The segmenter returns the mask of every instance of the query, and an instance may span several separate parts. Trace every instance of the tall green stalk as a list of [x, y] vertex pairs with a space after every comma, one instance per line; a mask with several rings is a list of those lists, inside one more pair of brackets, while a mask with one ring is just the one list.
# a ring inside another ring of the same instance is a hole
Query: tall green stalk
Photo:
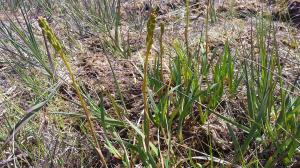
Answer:
[[63, 51], [62, 46], [56, 36], [53, 31], [48, 24], [48, 23], [45, 18], [41, 17], [38, 19], [39, 25], [44, 33], [46, 34], [48, 40], [55, 50], [59, 55], [63, 61], [66, 67], [69, 74], [70, 79], [71, 78], [73, 86], [75, 89], [77, 95], [83, 108], [89, 125], [90, 131], [91, 134], [94, 142], [95, 147], [96, 145], [96, 150], [101, 160], [102, 164], [106, 167], [107, 167], [107, 165], [99, 145], [96, 135], [91, 117], [91, 113], [88, 108], [86, 103], [83, 98], [81, 94], [79, 86], [76, 81], [75, 78], [75, 77], [67, 60], [65, 53]]
[[154, 31], [156, 22], [156, 13], [154, 12], [152, 12], [148, 21], [147, 26], [147, 32], [146, 43], [147, 47], [146, 50], [146, 54], [144, 62], [144, 72], [142, 90], [143, 94], [144, 110], [144, 124], [145, 140], [145, 144], [146, 150], [149, 150], [149, 134], [150, 120], [148, 102], [146, 101], [148, 101], [147, 97], [148, 97], [147, 85], [148, 71], [148, 66], [151, 48], [152, 48], [153, 42]]

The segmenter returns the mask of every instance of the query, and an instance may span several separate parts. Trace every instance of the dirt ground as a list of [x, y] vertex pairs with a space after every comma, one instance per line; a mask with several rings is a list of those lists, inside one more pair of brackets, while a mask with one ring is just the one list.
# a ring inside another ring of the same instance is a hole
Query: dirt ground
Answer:
[[[70, 51], [72, 66], [77, 77], [90, 95], [95, 99], [99, 93], [107, 94], [120, 100], [116, 88], [115, 78], [124, 97], [127, 109], [131, 112], [131, 119], [135, 122], [139, 120], [136, 114], [141, 112], [143, 108], [141, 88], [142, 80], [141, 67], [145, 51], [145, 43], [146, 33], [145, 26], [135, 24], [137, 20], [145, 22], [150, 11], [150, 3], [146, 0], [127, 0], [122, 3], [122, 21], [121, 32], [130, 45], [132, 53], [129, 59], [117, 57], [101, 48], [102, 44], [97, 36], [89, 35], [75, 39], [82, 47], [83, 51]], [[277, 28], [276, 37], [278, 41], [279, 48], [280, 62], [284, 68], [283, 73], [286, 86], [298, 80], [300, 84], [300, 30], [299, 25], [300, 21], [299, 16], [295, 16], [293, 23], [278, 20], [279, 17], [285, 15], [287, 11], [280, 10], [280, 7], [268, 2], [253, 0], [246, 1], [240, 0], [233, 4], [228, 1], [220, 0], [216, 0], [217, 21], [209, 25], [208, 30], [209, 56], [216, 52], [222, 51], [225, 41], [229, 41], [233, 53], [237, 50], [244, 50], [243, 47], [250, 48], [251, 30], [256, 32], [255, 25], [255, 15], [258, 15], [263, 9], [273, 17], [275, 26]], [[184, 39], [185, 22], [184, 9], [184, 4], [182, 0], [159, 1], [152, 1], [152, 6], [158, 6], [158, 23], [165, 23], [165, 29], [164, 42], [167, 48], [172, 45], [175, 39]], [[3, 104], [9, 100], [16, 102], [24, 111], [30, 107], [31, 99], [31, 92], [22, 90], [22, 86], [17, 79], [16, 74], [4, 61], [0, 59], [0, 89], [3, 93], [4, 97], [0, 97], [0, 125], [3, 120], [6, 109]], [[191, 11], [189, 31], [189, 39], [191, 43], [191, 48], [195, 48], [199, 40], [205, 29], [204, 25], [205, 21], [206, 3], [202, 0], [192, 0], [190, 4], [191, 6]], [[216, 145], [223, 151], [230, 151], [232, 144], [226, 128], [226, 124], [216, 118], [216, 116], [211, 116], [208, 123], [214, 128], [210, 132]], [[190, 125], [185, 125], [184, 135], [191, 137], [186, 143], [201, 151], [201, 144], [191, 144], [193, 143], [206, 141], [203, 135], [207, 135], [206, 129], [208, 125], [190, 128]], [[233, 102], [226, 102], [222, 107], [230, 107], [233, 111], [226, 111], [219, 109], [225, 115], [231, 115], [238, 119], [242, 120], [242, 116], [246, 106], [243, 100], [246, 98], [241, 97]], [[75, 92], [67, 85], [70, 81], [67, 79], [66, 74], [58, 71], [58, 75], [65, 80], [66, 84], [61, 86], [60, 91], [65, 98], [77, 101], [75, 97]], [[106, 110], [113, 113], [113, 105], [110, 103], [109, 96], [105, 96], [104, 100]], [[173, 51], [168, 49], [166, 52], [164, 71], [169, 72], [167, 64], [169, 58]], [[70, 107], [71, 111], [78, 111], [77, 107], [73, 107], [66, 100], [65, 105]], [[158, 52], [159, 44], [157, 39], [154, 44], [154, 53]], [[242, 55], [236, 55], [237, 59], [244, 60], [249, 53]], [[159, 28], [156, 29], [155, 40], [159, 35]], [[54, 133], [49, 131], [45, 137], [50, 137]], [[300, 13], [298, 8], [298, 13], [293, 9], [291, 13], [295, 15]], [[5, 16], [0, 14], [0, 20], [5, 20]], [[60, 31], [59, 25], [56, 25], [55, 31]], [[300, 5], [299, 1], [295, 0], [295, 6]], [[73, 136], [78, 136], [79, 132], [75, 132]], [[72, 135], [68, 135], [70, 143]], [[53, 146], [53, 142], [49, 139], [49, 143]], [[258, 48], [256, 55], [259, 60]], [[51, 24], [55, 27], [55, 22]]]

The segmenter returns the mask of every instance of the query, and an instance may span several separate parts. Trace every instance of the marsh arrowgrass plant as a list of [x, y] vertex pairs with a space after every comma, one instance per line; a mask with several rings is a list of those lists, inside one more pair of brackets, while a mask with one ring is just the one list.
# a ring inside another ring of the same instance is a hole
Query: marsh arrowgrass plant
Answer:
[[142, 87], [144, 106], [144, 110], [145, 116], [144, 120], [145, 140], [145, 145], [147, 150], [149, 149], [150, 133], [149, 134], [150, 124], [150, 119], [148, 105], [148, 67], [150, 54], [153, 43], [154, 40], [153, 40], [155, 25], [156, 13], [154, 12], [152, 12], [150, 16], [149, 20], [147, 24], [147, 28], [146, 49], [144, 64], [144, 68], [143, 83]]
[[[208, 34], [211, 23], [216, 24], [218, 20], [213, 0], [208, 1], [204, 22], [205, 32], [200, 36], [195, 48], [189, 41], [190, 25], [193, 24], [190, 19], [190, 1], [185, 1], [185, 15], [184, 40], [176, 39], [170, 45], [166, 45], [163, 36], [169, 31], [167, 23], [161, 23], [159, 28], [156, 24], [157, 20], [155, 12], [151, 13], [148, 19], [145, 47], [142, 64], [136, 66], [143, 79], [141, 89], [143, 107], [141, 111], [135, 113], [137, 120], [133, 120], [129, 110], [127, 110], [126, 103], [113, 66], [111, 56], [116, 50], [122, 53], [126, 53], [120, 32], [121, 13], [121, 0], [109, 1], [105, 0], [77, 1], [65, 1], [59, 5], [42, 5], [41, 8], [51, 13], [53, 7], [62, 6], [77, 26], [77, 31], [85, 31], [87, 25], [93, 27], [90, 33], [100, 38], [101, 45], [113, 75], [117, 96], [113, 96], [105, 90], [101, 90], [96, 96], [91, 96], [89, 90], [80, 85], [81, 81], [77, 81], [68, 61], [61, 41], [56, 37], [55, 33], [43, 17], [38, 20], [47, 40], [62, 60], [72, 81], [73, 87], [84, 111], [85, 115], [69, 112], [54, 112], [49, 114], [56, 115], [70, 116], [87, 120], [92, 138], [92, 143], [95, 147], [100, 157], [102, 163], [108, 167], [116, 163], [126, 167], [133, 167], [139, 164], [145, 167], [199, 167], [203, 166], [218, 167], [262, 167], [291, 166], [299, 153], [300, 127], [299, 120], [300, 104], [299, 87], [294, 83], [286, 82], [283, 77], [284, 66], [280, 62], [280, 48], [277, 37], [277, 29], [271, 18], [261, 15], [252, 18], [250, 47], [234, 48], [229, 39], [225, 40], [221, 53], [214, 52], [209, 56], [210, 40]], [[9, 23], [1, 22], [0, 31], [3, 37], [0, 48], [10, 55], [6, 59], [12, 66], [16, 65], [20, 73], [30, 65], [38, 72], [42, 71], [48, 77], [53, 79], [55, 72], [50, 60], [56, 61], [44, 47], [45, 43], [39, 43], [36, 33], [25, 11], [21, 7], [21, 12], [26, 24], [25, 28], [11, 19]], [[211, 118], [216, 118], [223, 121], [232, 144], [230, 148], [232, 157], [228, 156], [228, 151], [220, 150], [216, 143], [223, 143], [214, 137], [214, 128], [211, 122]], [[231, 115], [231, 109], [225, 105], [239, 97], [245, 97], [244, 103], [245, 107], [243, 113], [244, 117], [242, 122]], [[58, 87], [55, 83], [47, 82], [52, 91], [49, 98], [37, 104], [31, 108], [35, 111], [46, 109], [46, 105], [52, 100]], [[190, 134], [192, 126], [204, 132], [199, 133], [202, 138], [189, 143], [189, 139], [194, 139]], [[105, 149], [100, 148], [95, 129], [97, 123], [102, 130], [101, 135]], [[158, 40], [159, 49], [157, 53], [153, 52], [156, 40]], [[106, 108], [105, 97], [109, 103], [111, 108]], [[254, 48], [258, 48], [259, 58], [255, 54]], [[169, 69], [168, 73], [164, 74], [163, 68]], [[26, 80], [33, 84], [38, 84], [33, 80]], [[8, 134], [9, 139], [16, 133]], [[156, 39], [156, 30], [160, 31]], [[33, 92], [38, 96], [41, 92]], [[225, 115], [224, 109], [230, 113]], [[11, 131], [15, 128], [7, 126]], [[18, 123], [32, 123], [22, 121]], [[34, 117], [24, 118], [30, 120]]]
[[75, 77], [71, 69], [70, 65], [67, 60], [67, 58], [64, 52], [63, 51], [62, 45], [60, 43], [58, 39], [51, 28], [50, 28], [48, 23], [45, 18], [41, 17], [38, 19], [39, 25], [44, 33], [45, 33], [48, 40], [63, 61], [65, 65], [69, 75], [72, 81], [73, 87], [75, 88], [76, 92], [86, 116], [89, 125], [90, 133], [91, 134], [98, 154], [104, 167], [108, 167], [107, 166], [105, 159], [103, 155], [95, 133], [94, 126], [91, 117], [91, 113], [88, 108], [86, 103], [81, 94], [81, 92], [79, 86], [76, 81]]

